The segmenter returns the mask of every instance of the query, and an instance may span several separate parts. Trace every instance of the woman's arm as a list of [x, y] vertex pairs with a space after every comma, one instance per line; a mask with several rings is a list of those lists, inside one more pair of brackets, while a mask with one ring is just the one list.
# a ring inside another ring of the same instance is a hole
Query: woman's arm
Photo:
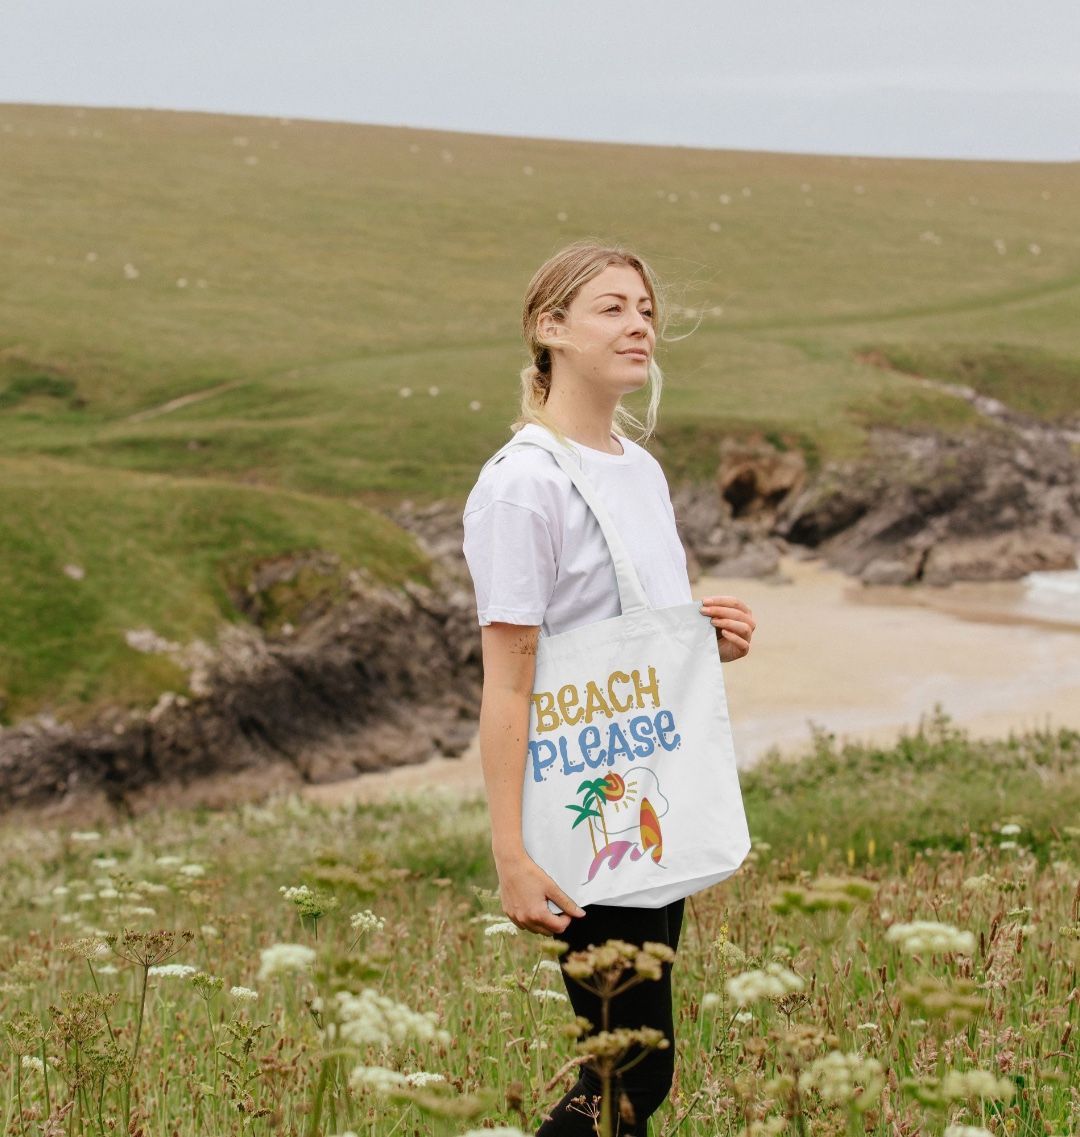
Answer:
[[[479, 735], [482, 767], [491, 821], [493, 854], [499, 878], [501, 899], [507, 915], [518, 926], [534, 932], [557, 933], [565, 930], [571, 917], [585, 914], [525, 852], [522, 835], [522, 797], [528, 737], [530, 707], [539, 627], [497, 622], [481, 627], [484, 679]], [[551, 898], [566, 914], [554, 915], [546, 903]]]

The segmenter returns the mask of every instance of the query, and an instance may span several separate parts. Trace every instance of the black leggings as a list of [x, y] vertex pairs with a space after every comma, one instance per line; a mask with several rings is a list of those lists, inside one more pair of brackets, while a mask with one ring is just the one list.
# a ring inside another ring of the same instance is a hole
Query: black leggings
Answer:
[[[661, 980], [646, 979], [612, 1000], [609, 1009], [609, 1029], [647, 1026], [661, 1029], [670, 1041], [668, 1049], [654, 1050], [617, 1080], [613, 1087], [615, 1130], [619, 1137], [648, 1137], [648, 1119], [665, 1099], [671, 1087], [675, 1058], [675, 1041], [672, 1002], [671, 964], [663, 964]], [[586, 916], [572, 919], [567, 929], [556, 937], [570, 944], [570, 952], [599, 945], [609, 939], [621, 939], [639, 945], [647, 941], [664, 943], [677, 950], [683, 917], [684, 900], [656, 909], [594, 905], [585, 906]], [[592, 1116], [571, 1104], [574, 1098], [583, 1096], [591, 1107], [594, 1098], [598, 1109], [602, 1089], [600, 1080], [593, 1070], [582, 1065], [578, 1081], [555, 1106], [535, 1137], [596, 1137]], [[601, 1030], [601, 1000], [563, 973], [564, 981], [575, 1013], [590, 1020], [594, 1032]], [[631, 1102], [636, 1120], [632, 1125], [619, 1120], [618, 1101], [622, 1090]], [[640, 1051], [636, 1047], [628, 1054], [628, 1059]]]

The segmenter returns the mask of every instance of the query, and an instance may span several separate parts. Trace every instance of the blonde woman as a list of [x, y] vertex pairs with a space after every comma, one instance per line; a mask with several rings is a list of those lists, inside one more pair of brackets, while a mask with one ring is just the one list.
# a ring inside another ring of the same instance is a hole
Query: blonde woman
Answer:
[[[621, 614], [614, 566], [596, 518], [549, 453], [529, 446], [512, 452], [483, 470], [466, 502], [464, 550], [473, 581], [482, 640], [484, 679], [480, 726], [481, 759], [492, 826], [492, 846], [504, 911], [518, 928], [559, 937], [576, 950], [611, 939], [664, 942], [676, 950], [682, 925], [683, 900], [655, 909], [577, 904], [525, 852], [522, 837], [522, 797], [537, 639]], [[512, 427], [523, 438], [547, 430], [574, 447], [625, 543], [651, 605], [659, 608], [693, 601], [666, 480], [660, 466], [643, 446], [655, 427], [662, 380], [654, 355], [660, 318], [658, 283], [648, 264], [630, 250], [584, 240], [560, 250], [537, 270], [525, 292], [522, 332], [532, 361], [522, 372], [521, 414]], [[672, 1046], [649, 1054], [624, 1075], [619, 1090], [626, 1097], [619, 1135], [645, 1137], [649, 1119], [670, 1091], [675, 1055], [670, 966], [665, 964], [662, 980], [638, 985], [612, 1001], [610, 1028], [650, 1026], [663, 1030]], [[727, 663], [748, 654], [756, 622], [749, 608], [734, 596], [713, 596], [702, 601], [702, 615], [716, 626], [720, 658]], [[590, 1099], [599, 1099], [600, 1084], [590, 1070], [582, 1069], [579, 1080], [552, 1109], [537, 1137], [587, 1137], [595, 1132], [589, 1113]], [[574, 1010], [595, 1025], [601, 1021], [598, 1001], [563, 974]], [[644, 424], [620, 404], [623, 396], [650, 386]]]

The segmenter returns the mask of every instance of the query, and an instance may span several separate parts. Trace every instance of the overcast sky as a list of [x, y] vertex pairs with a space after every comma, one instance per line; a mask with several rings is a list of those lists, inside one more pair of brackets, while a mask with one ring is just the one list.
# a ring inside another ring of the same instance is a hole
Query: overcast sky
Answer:
[[1057, 160], [1080, 160], [1080, 1], [1069, 0], [759, 0], [543, 0], [386, 0], [6, 0], [0, 40], [0, 101], [181, 109], [431, 127], [505, 134], [743, 149], [873, 155]]

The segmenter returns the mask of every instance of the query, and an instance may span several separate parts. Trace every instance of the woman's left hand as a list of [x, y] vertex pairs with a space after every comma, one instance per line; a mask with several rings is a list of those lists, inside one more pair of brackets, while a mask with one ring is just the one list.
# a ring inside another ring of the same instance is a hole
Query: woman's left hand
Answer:
[[750, 609], [745, 603], [733, 596], [714, 596], [704, 598], [701, 602], [701, 612], [710, 618], [716, 632], [721, 662], [729, 662], [746, 656], [750, 649], [750, 642], [757, 624]]

